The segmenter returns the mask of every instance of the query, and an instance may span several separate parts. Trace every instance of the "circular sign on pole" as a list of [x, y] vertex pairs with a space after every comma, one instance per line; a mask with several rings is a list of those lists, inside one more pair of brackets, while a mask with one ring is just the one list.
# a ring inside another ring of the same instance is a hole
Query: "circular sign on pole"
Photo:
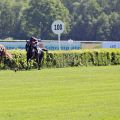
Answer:
[[53, 32], [54, 33], [58, 35], [58, 40], [59, 46], [59, 50], [61, 50], [60, 38], [61, 34], [62, 32], [63, 34], [64, 28], [64, 24], [61, 20], [57, 20], [53, 22], [51, 27]]
[[57, 20], [53, 22], [51, 28], [52, 26], [52, 29], [53, 33], [58, 34], [59, 34], [63, 33], [64, 29], [64, 24], [61, 20]]

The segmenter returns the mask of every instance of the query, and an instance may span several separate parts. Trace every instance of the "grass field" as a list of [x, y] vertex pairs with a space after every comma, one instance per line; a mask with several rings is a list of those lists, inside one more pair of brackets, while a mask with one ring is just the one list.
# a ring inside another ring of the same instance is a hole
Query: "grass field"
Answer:
[[16, 72], [10, 71], [0, 71], [0, 120], [120, 120], [120, 66], [107, 67], [86, 67], [72, 68], [50, 69], [44, 69], [40, 71], [35, 70], [29, 71], [20, 71]]

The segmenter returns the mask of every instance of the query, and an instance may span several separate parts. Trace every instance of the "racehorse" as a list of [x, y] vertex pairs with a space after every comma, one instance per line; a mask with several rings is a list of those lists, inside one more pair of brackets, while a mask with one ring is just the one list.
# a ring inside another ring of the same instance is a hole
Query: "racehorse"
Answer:
[[31, 59], [35, 59], [35, 62], [36, 60], [38, 70], [42, 69], [41, 68], [42, 62], [42, 60], [44, 56], [44, 51], [48, 52], [47, 51], [49, 50], [43, 48], [41, 49], [42, 48], [37, 48], [37, 50], [34, 49], [32, 45], [31, 45], [29, 41], [26, 41], [26, 43], [25, 47], [27, 52], [26, 57], [27, 55], [27, 64], [28, 68], [27, 69], [29, 68], [29, 63], [28, 65], [29, 61], [33, 60]]
[[12, 59], [13, 59], [12, 55], [8, 52], [4, 45], [1, 45], [0, 43], [0, 63], [4, 57], [5, 57], [11, 60]]

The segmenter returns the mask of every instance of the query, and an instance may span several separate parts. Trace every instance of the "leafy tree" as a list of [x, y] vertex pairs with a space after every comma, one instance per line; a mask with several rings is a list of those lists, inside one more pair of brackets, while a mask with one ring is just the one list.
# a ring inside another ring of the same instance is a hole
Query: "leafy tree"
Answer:
[[120, 39], [120, 14], [114, 12], [110, 14], [112, 15], [109, 16], [110, 25], [110, 28], [111, 32], [110, 30], [111, 33], [109, 39], [109, 40], [113, 40], [114, 42], [114, 40], [119, 41]]
[[120, 12], [120, 0], [97, 0], [98, 4], [100, 5], [102, 9], [105, 14], [111, 14], [111, 12]]
[[21, 31], [21, 21], [22, 11], [24, 10], [23, 6], [24, 8], [25, 3], [24, 5], [22, 4], [24, 3], [20, 2], [15, 3], [17, 2], [13, 0], [11, 0], [11, 2], [8, 0], [2, 0], [4, 1], [0, 1], [0, 37], [3, 38], [10, 37], [19, 38], [21, 34], [20, 35]]
[[33, 0], [35, 1], [31, 1], [29, 5], [30, 7], [24, 12], [24, 16], [23, 17], [24, 21], [22, 21], [23, 28], [26, 33], [27, 36], [38, 36], [38, 38], [40, 33], [42, 36], [42, 38], [46, 39], [50, 39], [53, 35], [52, 31], [51, 30], [51, 25], [54, 20], [59, 19], [65, 22], [66, 26], [65, 34], [66, 33], [69, 31], [69, 13], [62, 3], [58, 0]]
[[13, 13], [8, 3], [0, 3], [0, 37], [4, 37], [2, 36], [7, 37], [12, 33], [14, 22], [12, 18], [13, 17]]
[[95, 25], [97, 21], [98, 17], [101, 13], [101, 9], [98, 3], [96, 2], [95, 1], [96, 0], [85, 0], [82, 2], [81, 3], [76, 11], [77, 14], [75, 16], [74, 22], [76, 18], [76, 23], [73, 24], [71, 32], [71, 36], [73, 39], [82, 40], [93, 40], [95, 35], [94, 36]]
[[0, 0], [0, 38], [11, 37], [15, 38], [16, 39], [26, 39], [27, 37], [34, 36], [38, 36], [38, 38], [40, 34], [43, 39], [51, 39], [55, 38], [56, 40], [56, 36], [52, 33], [51, 29], [51, 25], [54, 20], [59, 19], [63, 21], [64, 21], [66, 30], [65, 31], [63, 36], [62, 34], [62, 39], [71, 38], [77, 40], [120, 40], [120, 0]]
[[110, 34], [110, 27], [109, 18], [106, 14], [102, 13], [104, 14], [101, 14], [98, 18], [96, 25], [96, 29], [95, 34], [96, 34], [95, 39], [98, 40], [102, 41], [103, 40], [109, 40]]

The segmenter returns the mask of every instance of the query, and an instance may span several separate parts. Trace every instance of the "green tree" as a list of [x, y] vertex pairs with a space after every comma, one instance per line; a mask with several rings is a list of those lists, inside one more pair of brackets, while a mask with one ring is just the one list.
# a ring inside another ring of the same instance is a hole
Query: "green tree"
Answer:
[[57, 19], [61, 19], [65, 23], [66, 29], [64, 33], [64, 35], [62, 35], [62, 39], [71, 38], [77, 40], [119, 40], [120, 38], [120, 31], [119, 33], [120, 25], [120, 0], [0, 0], [0, 38], [11, 37], [15, 38], [16, 39], [24, 39], [31, 36], [37, 36], [42, 35], [42, 38], [47, 39], [51, 39], [56, 38], [58, 37], [54, 35], [51, 30], [51, 25], [53, 21]]
[[13, 28], [14, 22], [12, 18], [14, 14], [13, 13], [8, 3], [2, 3], [1, 1], [0, 6], [0, 37], [4, 37], [2, 36], [7, 37], [9, 37], [13, 30]]
[[102, 14], [98, 17], [98, 19], [96, 25], [95, 36], [95, 40], [99, 40], [101, 41], [104, 40], [102, 41], [106, 40], [105, 41], [109, 40], [110, 34], [110, 28], [109, 17], [104, 13]]
[[69, 21], [70, 21], [69, 17], [69, 13], [68, 11], [64, 6], [59, 0], [33, 0], [35, 1], [31, 1], [29, 5], [30, 6], [24, 13], [23, 19], [25, 19], [22, 22], [23, 28], [26, 33], [26, 34], [28, 37], [31, 36], [38, 36], [38, 38], [40, 33], [43, 36], [41, 37], [45, 39], [49, 39], [54, 36], [53, 35], [53, 34], [51, 30], [51, 25], [54, 20], [59, 19], [65, 22], [66, 28], [65, 32], [66, 34], [69, 30]]
[[2, 38], [11, 37], [16, 38], [20, 38], [18, 37], [22, 38], [21, 35], [21, 21], [22, 11], [24, 10], [24, 6], [27, 7], [27, 3], [25, 4], [21, 2], [17, 2], [13, 0], [9, 1], [10, 0], [2, 0], [4, 1], [0, 1], [0, 37]]
[[114, 42], [114, 40], [119, 41], [120, 39], [120, 14], [114, 12], [110, 14], [112, 15], [109, 16], [110, 25], [110, 28], [111, 32], [110, 30], [111, 33], [109, 39], [109, 40], [113, 40]]
[[120, 12], [120, 0], [97, 0], [97, 1], [101, 7], [104, 13], [107, 14], [111, 14], [113, 12]]
[[75, 10], [75, 14], [76, 13], [74, 17], [75, 17], [74, 20], [75, 21], [72, 27], [71, 33], [70, 33], [72, 38], [74, 39], [83, 40], [93, 40], [95, 35], [94, 29], [95, 31], [95, 25], [99, 16], [101, 13], [101, 8], [97, 2], [95, 1], [97, 0], [85, 0], [83, 1], [78, 5], [78, 9]]

